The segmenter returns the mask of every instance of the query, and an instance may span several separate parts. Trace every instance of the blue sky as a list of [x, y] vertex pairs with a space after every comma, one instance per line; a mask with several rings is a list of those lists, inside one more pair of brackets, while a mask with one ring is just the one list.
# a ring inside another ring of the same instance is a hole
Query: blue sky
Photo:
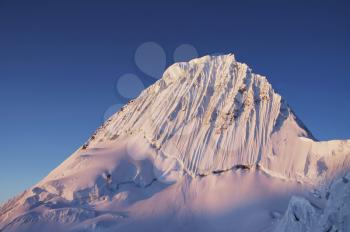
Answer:
[[[350, 138], [350, 70], [350, 4], [346, 1], [248, 1], [173, 1], [169, 3], [162, 1], [31, 1], [1, 0], [0, 5], [0, 185], [0, 203], [34, 184], [63, 161], [88, 138], [102, 122], [105, 111], [113, 104], [122, 104], [129, 100], [117, 93], [115, 86], [118, 79], [126, 73], [133, 73], [140, 78], [145, 87], [156, 81], [141, 71], [137, 66], [134, 58], [137, 48], [145, 42], [154, 41], [165, 50], [167, 67], [173, 62], [173, 52], [180, 44], [192, 44], [200, 56], [208, 54], [233, 52], [238, 60], [247, 63], [257, 73], [267, 76], [276, 90], [283, 95], [297, 114], [318, 139]], [[136, 85], [130, 84], [125, 86], [132, 92]]]

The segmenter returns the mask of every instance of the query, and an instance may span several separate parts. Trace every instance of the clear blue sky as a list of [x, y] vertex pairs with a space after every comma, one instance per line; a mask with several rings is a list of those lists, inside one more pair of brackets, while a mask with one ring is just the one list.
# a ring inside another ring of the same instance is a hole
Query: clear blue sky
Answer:
[[302, 120], [318, 139], [350, 138], [350, 42], [350, 1], [297, 0], [293, 1], [210, 1], [173, 1], [169, 3], [162, 1], [66, 1], [32, 1], [0, 0], [0, 198], [0, 202], [20, 192], [36, 183], [80, 146], [101, 123], [105, 111], [111, 104], [127, 102], [115, 90], [116, 79], [125, 73], [133, 73], [141, 77], [145, 87], [155, 81], [141, 72], [134, 63], [134, 54], [138, 46], [147, 41], [157, 42], [164, 48], [168, 58], [167, 65], [171, 63], [174, 49], [182, 43], [192, 44], [200, 55], [233, 52], [239, 60], [249, 64], [255, 72], [267, 76], [277, 91], [283, 95]]

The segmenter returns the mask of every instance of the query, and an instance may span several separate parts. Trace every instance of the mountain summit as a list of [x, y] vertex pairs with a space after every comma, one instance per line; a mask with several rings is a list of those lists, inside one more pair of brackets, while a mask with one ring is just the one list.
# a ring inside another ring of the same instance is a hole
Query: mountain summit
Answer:
[[[313, 210], [311, 203], [320, 208], [325, 205], [334, 179], [345, 175], [350, 166], [350, 141], [315, 141], [311, 134], [280, 95], [274, 91], [266, 77], [256, 74], [245, 64], [239, 62], [231, 55], [208, 56], [172, 65], [165, 71], [162, 78], [141, 93], [139, 97], [131, 101], [102, 125], [87, 142], [39, 183], [19, 196], [11, 200], [0, 208], [0, 231], [109, 231], [256, 231], [271, 231], [275, 230], [308, 231], [301, 227], [294, 227], [289, 215], [295, 216], [301, 224], [303, 218], [295, 215], [293, 209], [299, 207], [305, 210]], [[291, 205], [287, 207], [292, 194], [303, 198], [292, 198]]]

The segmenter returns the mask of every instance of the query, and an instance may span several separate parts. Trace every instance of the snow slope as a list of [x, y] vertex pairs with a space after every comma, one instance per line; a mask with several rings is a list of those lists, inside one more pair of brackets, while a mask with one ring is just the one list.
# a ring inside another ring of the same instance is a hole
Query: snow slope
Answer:
[[[130, 102], [98, 129], [87, 142], [38, 184], [7, 203], [0, 208], [0, 231], [98, 231], [142, 231], [146, 229], [160, 231], [270, 231], [292, 225], [293, 209], [302, 205], [301, 214], [317, 211], [311, 203], [321, 208], [327, 206], [327, 192], [332, 181], [350, 171], [350, 141], [316, 141], [279, 94], [275, 92], [265, 77], [253, 73], [247, 65], [237, 62], [233, 55], [207, 56], [184, 63], [176, 63], [168, 68], [161, 79], [141, 93], [139, 97]], [[306, 231], [303, 226], [299, 226], [297, 231]], [[293, 194], [300, 198], [293, 197], [288, 207], [288, 203]]]

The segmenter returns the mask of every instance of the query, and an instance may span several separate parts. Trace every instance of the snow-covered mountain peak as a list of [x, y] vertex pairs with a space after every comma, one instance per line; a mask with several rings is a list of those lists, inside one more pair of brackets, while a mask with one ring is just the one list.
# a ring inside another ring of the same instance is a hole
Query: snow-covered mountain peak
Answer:
[[[23, 194], [0, 207], [0, 231], [131, 231], [225, 231], [229, 230], [248, 231], [273, 231], [271, 222], [280, 218], [292, 194], [299, 193], [308, 196], [307, 191], [313, 189], [318, 201], [323, 201], [330, 182], [350, 169], [350, 141], [314, 141], [310, 133], [279, 94], [275, 92], [266, 77], [256, 74], [245, 64], [239, 62], [231, 55], [209, 56], [171, 65], [164, 73], [162, 78], [141, 93], [139, 97], [131, 101], [104, 123], [85, 144], [41, 181]], [[285, 217], [281, 218], [280, 232], [287, 228], [305, 228], [299, 222], [307, 221], [309, 212], [316, 212], [310, 202], [294, 197]], [[348, 195], [344, 194], [341, 203]]]
[[273, 135], [279, 132], [290, 139], [301, 137], [312, 138], [311, 134], [306, 130], [280, 95], [275, 92], [267, 79], [263, 76], [253, 73], [247, 65], [236, 61], [232, 54], [219, 56], [207, 56], [186, 62], [176, 63], [168, 68], [161, 79], [147, 89], [143, 93], [110, 119], [104, 127], [94, 137], [95, 141], [112, 141], [123, 135], [132, 134], [142, 134], [148, 142], [166, 156], [174, 156], [185, 167], [186, 171], [192, 175], [200, 175], [207, 174], [216, 170], [226, 170], [238, 165], [245, 165], [251, 167], [260, 164], [262, 160], [266, 160], [268, 155], [273, 153]]
[[[163, 75], [162, 79], [166, 81], [171, 83], [178, 78], [183, 78], [185, 77], [190, 79], [192, 78], [196, 78], [196, 75], [185, 75], [189, 72], [195, 74], [201, 72], [204, 74], [209, 72], [214, 69], [222, 72], [229, 71], [224, 69], [229, 67], [239, 65], [250, 71], [247, 65], [242, 63], [237, 62], [233, 54], [224, 55], [212, 56], [208, 55], [188, 61], [189, 62], [183, 62], [175, 63], [166, 69]], [[210, 75], [210, 79], [212, 78], [217, 79], [221, 79], [223, 76]], [[236, 78], [236, 77], [230, 76]]]

